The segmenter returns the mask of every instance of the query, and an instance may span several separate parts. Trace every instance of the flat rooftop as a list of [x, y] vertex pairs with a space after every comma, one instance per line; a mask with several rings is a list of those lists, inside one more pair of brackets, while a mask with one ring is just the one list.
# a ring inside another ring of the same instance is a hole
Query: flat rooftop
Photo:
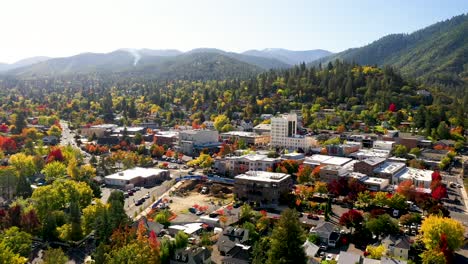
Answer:
[[235, 179], [243, 179], [253, 181], [270, 182], [274, 182], [278, 183], [291, 177], [290, 176], [290, 175], [283, 173], [278, 173], [262, 171], [247, 171], [246, 173], [236, 176]]
[[425, 170], [408, 167], [396, 175], [394, 176], [403, 179], [408, 179], [421, 181], [428, 182], [432, 181], [432, 175], [433, 171], [431, 170]]
[[158, 175], [163, 172], [166, 172], [167, 170], [152, 168], [148, 168], [137, 167], [119, 172], [118, 172], [104, 177], [107, 179], [128, 180], [130, 180], [138, 177], [147, 178], [156, 175]]
[[359, 158], [366, 157], [374, 157], [387, 158], [390, 156], [390, 152], [389, 150], [371, 149], [361, 149], [349, 155], [350, 156]]
[[374, 169], [374, 173], [380, 173], [393, 174], [399, 171], [405, 167], [407, 166], [403, 163], [397, 162], [386, 162]]
[[374, 166], [381, 163], [385, 161], [387, 159], [380, 157], [372, 157], [368, 158], [362, 161], [364, 162], [371, 166]]
[[263, 136], [253, 132], [239, 131], [229, 131], [231, 132], [226, 132], [221, 134], [221, 135], [230, 136], [249, 137], [258, 137]]

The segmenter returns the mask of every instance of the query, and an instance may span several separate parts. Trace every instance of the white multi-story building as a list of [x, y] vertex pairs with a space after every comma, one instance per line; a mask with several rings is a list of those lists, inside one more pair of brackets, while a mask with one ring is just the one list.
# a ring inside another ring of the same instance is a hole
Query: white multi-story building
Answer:
[[274, 117], [271, 118], [271, 146], [276, 147], [285, 148], [293, 150], [300, 149], [307, 151], [311, 148], [317, 146], [317, 142], [315, 138], [306, 136], [298, 135], [297, 132], [297, 114], [293, 113], [288, 114], [284, 114], [280, 116]]
[[204, 149], [215, 149], [220, 146], [219, 140], [219, 136], [218, 131], [214, 130], [198, 129], [193, 130], [187, 130], [179, 132], [179, 141], [178, 150], [186, 155], [193, 155], [200, 151]]
[[228, 174], [234, 176], [243, 173], [247, 171], [266, 171], [270, 169], [273, 169], [275, 165], [281, 161], [279, 158], [270, 158], [266, 155], [260, 154], [246, 154], [248, 155], [228, 157], [221, 159], [216, 159], [214, 167], [215, 167], [218, 173]]

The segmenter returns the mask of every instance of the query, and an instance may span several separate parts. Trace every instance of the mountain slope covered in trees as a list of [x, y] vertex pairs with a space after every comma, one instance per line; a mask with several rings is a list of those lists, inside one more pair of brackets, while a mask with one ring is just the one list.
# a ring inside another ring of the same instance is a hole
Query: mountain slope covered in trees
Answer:
[[289, 50], [285, 49], [275, 48], [270, 49], [258, 50], [249, 50], [242, 53], [242, 54], [260, 57], [270, 58], [274, 58], [288, 64], [293, 65], [299, 64], [304, 62], [308, 63], [321, 58], [331, 55], [332, 53], [328, 51], [319, 49], [314, 50], [296, 51]]
[[459, 86], [466, 82], [468, 75], [468, 66], [467, 62], [468, 46], [468, 14], [464, 14], [448, 20], [437, 23], [425, 28], [409, 34], [394, 34], [386, 36], [363, 47], [350, 49], [318, 60], [313, 63], [317, 66], [320, 62], [323, 65], [331, 61], [339, 60], [352, 61], [362, 65], [391, 65], [399, 69], [403, 74], [423, 79], [431, 83], [438, 83], [449, 86]]

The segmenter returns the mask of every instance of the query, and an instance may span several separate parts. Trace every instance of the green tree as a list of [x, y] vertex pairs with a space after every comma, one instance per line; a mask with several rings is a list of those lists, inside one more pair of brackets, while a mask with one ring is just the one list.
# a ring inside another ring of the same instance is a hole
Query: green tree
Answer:
[[48, 131], [47, 134], [50, 136], [54, 136], [60, 139], [62, 132], [62, 131], [58, 126], [54, 125], [52, 125]]
[[261, 237], [254, 245], [253, 250], [252, 257], [253, 255], [252, 264], [264, 264], [267, 262], [268, 258], [268, 253], [270, 249], [270, 237]]
[[290, 209], [286, 209], [281, 215], [279, 220], [273, 229], [270, 241], [271, 241], [271, 247], [268, 252], [268, 258], [266, 263], [270, 264], [277, 263], [294, 263], [298, 264], [308, 262], [303, 248], [303, 244], [306, 240], [304, 231], [297, 217], [297, 211]]
[[25, 114], [21, 111], [18, 111], [15, 116], [15, 120], [14, 125], [15, 123], [15, 128], [13, 132], [17, 134], [21, 133], [24, 128], [26, 128], [27, 123], [26, 122]]
[[419, 157], [421, 154], [421, 149], [417, 147], [413, 148], [412, 148], [409, 153], [415, 155], [417, 157]]
[[407, 148], [405, 147], [407, 146], [401, 145], [396, 145], [393, 151], [394, 155], [398, 157], [405, 157], [408, 152]]
[[372, 218], [365, 223], [366, 228], [374, 234], [378, 236], [383, 235], [394, 234], [398, 233], [399, 229], [398, 227], [398, 223], [387, 214], [383, 214], [375, 218]]
[[42, 173], [44, 173], [45, 177], [48, 182], [52, 182], [57, 179], [66, 177], [67, 171], [67, 167], [62, 163], [58, 161], [54, 161], [45, 165], [44, 170], [43, 168]]
[[11, 249], [14, 254], [18, 254], [23, 257], [29, 257], [31, 250], [32, 236], [28, 233], [21, 231], [18, 227], [14, 226], [4, 231], [4, 233], [0, 235], [0, 243]]
[[437, 134], [439, 138], [440, 139], [450, 139], [450, 130], [445, 121], [441, 121], [438, 126], [437, 129]]
[[28, 259], [19, 255], [20, 254], [15, 254], [11, 249], [4, 244], [2, 243], [0, 243], [0, 263], [5, 264], [23, 264], [27, 263]]
[[444, 264], [448, 263], [446, 261], [445, 254], [444, 256], [443, 252], [436, 250], [426, 250], [420, 255], [422, 263], [423, 264]]
[[176, 249], [185, 248], [188, 244], [188, 235], [183, 232], [184, 231], [180, 231], [176, 234], [175, 238], [174, 243]]
[[124, 197], [122, 192], [118, 191], [112, 191], [107, 201], [109, 205], [109, 223], [111, 230], [113, 230], [120, 226], [123, 226], [129, 223], [129, 219], [124, 209]]
[[18, 178], [16, 189], [16, 194], [18, 197], [29, 198], [32, 194], [32, 190], [31, 185], [27, 177], [23, 175], [20, 175]]
[[58, 249], [50, 248], [44, 252], [43, 264], [63, 264], [67, 263], [69, 259], [68, 258], [62, 250], [63, 249], [57, 248]]

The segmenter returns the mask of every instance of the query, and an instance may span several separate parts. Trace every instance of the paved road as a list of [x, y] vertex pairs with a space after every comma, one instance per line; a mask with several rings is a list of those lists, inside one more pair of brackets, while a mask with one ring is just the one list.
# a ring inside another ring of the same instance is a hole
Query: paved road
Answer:
[[60, 142], [61, 147], [62, 146], [66, 146], [70, 145], [75, 148], [80, 150], [83, 156], [83, 162], [84, 164], [88, 164], [91, 157], [91, 155], [80, 149], [76, 143], [75, 138], [74, 138], [76, 134], [70, 130], [69, 125], [68, 127], [68, 122], [62, 120], [61, 119], [60, 124], [62, 128], [62, 134]]

